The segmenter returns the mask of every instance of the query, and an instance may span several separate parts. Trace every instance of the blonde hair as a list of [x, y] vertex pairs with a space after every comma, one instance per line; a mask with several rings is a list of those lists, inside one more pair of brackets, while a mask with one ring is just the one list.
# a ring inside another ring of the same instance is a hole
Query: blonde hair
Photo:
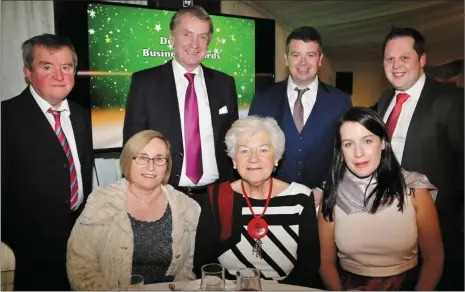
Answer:
[[137, 133], [130, 138], [126, 143], [122, 151], [120, 158], [120, 167], [123, 175], [128, 179], [130, 176], [130, 172], [132, 165], [132, 161], [135, 156], [140, 153], [140, 151], [154, 139], [158, 139], [162, 141], [166, 144], [167, 150], [167, 157], [166, 172], [162, 182], [165, 186], [167, 184], [169, 179], [172, 167], [172, 160], [169, 141], [163, 136], [160, 132], [151, 130], [144, 130]]
[[278, 161], [281, 159], [285, 149], [285, 136], [275, 119], [268, 117], [249, 116], [236, 120], [226, 134], [225, 143], [227, 147], [227, 153], [230, 158], [234, 159], [236, 154], [237, 139], [243, 134], [248, 134], [249, 136], [261, 132], [267, 133], [270, 137], [273, 150]]

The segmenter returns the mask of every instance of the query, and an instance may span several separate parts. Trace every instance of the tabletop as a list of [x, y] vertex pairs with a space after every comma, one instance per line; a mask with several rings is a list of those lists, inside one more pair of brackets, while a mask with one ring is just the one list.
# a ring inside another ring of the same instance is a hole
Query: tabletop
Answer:
[[[194, 291], [200, 287], [200, 278], [198, 280], [187, 282], [161, 283], [145, 285], [145, 291], [170, 291], [168, 284], [174, 284], [177, 289], [181, 289], [181, 291]], [[311, 288], [306, 287], [283, 284], [281, 284], [276, 281], [268, 280], [261, 280], [262, 291], [322, 291], [322, 290]], [[235, 286], [234, 281], [226, 280], [226, 291], [235, 291]]]

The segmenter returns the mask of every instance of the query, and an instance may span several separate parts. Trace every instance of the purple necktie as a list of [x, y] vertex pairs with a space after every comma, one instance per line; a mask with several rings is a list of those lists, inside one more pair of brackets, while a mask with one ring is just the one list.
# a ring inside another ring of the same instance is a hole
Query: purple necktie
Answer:
[[194, 85], [194, 81], [195, 73], [187, 73], [183, 75], [187, 78], [189, 83], [187, 89], [185, 98], [184, 119], [184, 126], [186, 162], [186, 176], [195, 184], [197, 184], [202, 176], [203, 172], [201, 147], [199, 123], [199, 119], [197, 97]]

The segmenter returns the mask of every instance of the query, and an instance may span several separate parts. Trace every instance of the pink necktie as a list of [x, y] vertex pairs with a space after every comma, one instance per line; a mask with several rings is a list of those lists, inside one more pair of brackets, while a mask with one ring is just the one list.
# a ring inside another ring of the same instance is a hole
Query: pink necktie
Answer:
[[194, 81], [195, 73], [188, 73], [184, 74], [189, 83], [187, 89], [185, 98], [184, 119], [185, 142], [186, 164], [186, 175], [195, 185], [199, 182], [203, 173], [202, 158], [201, 147], [199, 123], [199, 119], [197, 97], [194, 85]]
[[52, 114], [55, 120], [55, 125], [54, 130], [57, 137], [67, 157], [70, 171], [70, 207], [72, 211], [76, 211], [79, 197], [78, 196], [78, 188], [77, 173], [75, 167], [74, 161], [69, 144], [63, 131], [61, 125], [60, 112], [54, 110], [51, 108], [47, 111]]
[[386, 123], [387, 133], [388, 131], [388, 137], [390, 141], [392, 140], [392, 136], [396, 127], [402, 108], [403, 103], [408, 99], [409, 95], [405, 93], [398, 93], [396, 97], [396, 103]]

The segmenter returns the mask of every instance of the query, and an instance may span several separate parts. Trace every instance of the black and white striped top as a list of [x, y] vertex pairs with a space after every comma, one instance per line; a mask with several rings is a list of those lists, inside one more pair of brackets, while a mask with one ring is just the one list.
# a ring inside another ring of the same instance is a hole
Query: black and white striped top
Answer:
[[[262, 218], [268, 223], [269, 230], [266, 236], [262, 239], [262, 259], [257, 258], [252, 252], [255, 241], [247, 232], [247, 225], [253, 217], [242, 194], [235, 193], [232, 234], [231, 240], [207, 244], [208, 241], [203, 240], [202, 246], [196, 245], [196, 249], [205, 249], [204, 253], [217, 253], [217, 261], [225, 267], [228, 275], [234, 279], [237, 270], [248, 267], [260, 270], [262, 278], [277, 280], [290, 284], [310, 286], [312, 281], [318, 273], [320, 258], [319, 243], [314, 200], [311, 190], [302, 184], [292, 183], [288, 188], [271, 199], [265, 214]], [[250, 201], [256, 215], [262, 214], [266, 200], [251, 199]], [[200, 220], [196, 237], [207, 236], [203, 232], [202, 220]], [[209, 220], [209, 229], [214, 220]]]

